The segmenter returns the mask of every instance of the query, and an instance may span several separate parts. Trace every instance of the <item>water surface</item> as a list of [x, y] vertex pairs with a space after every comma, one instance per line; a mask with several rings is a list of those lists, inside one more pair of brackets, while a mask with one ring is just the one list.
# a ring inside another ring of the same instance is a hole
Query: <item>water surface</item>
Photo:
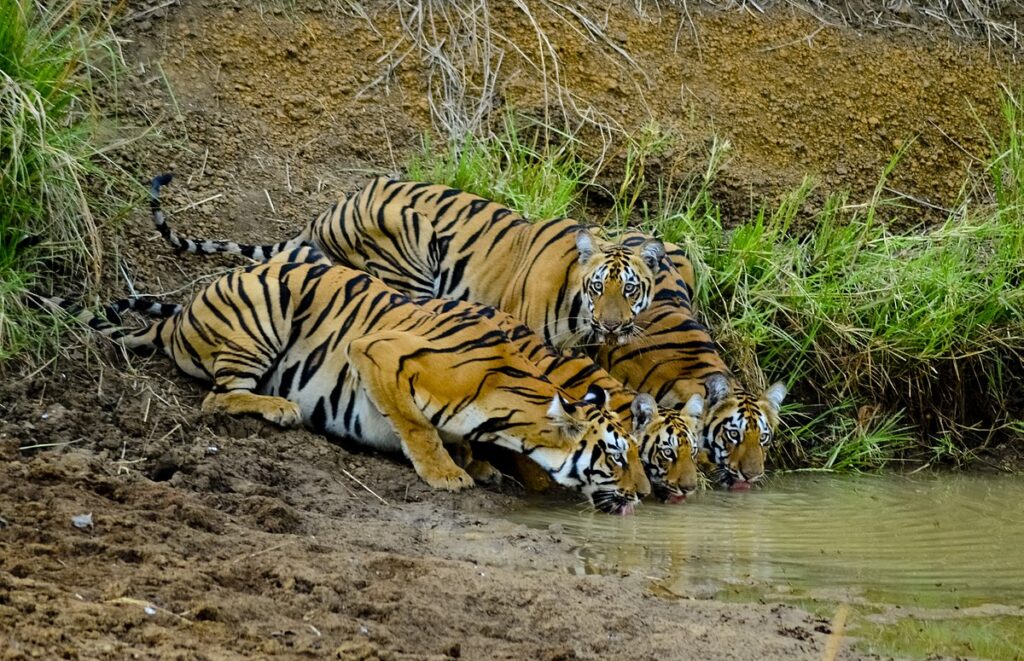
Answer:
[[791, 594], [823, 599], [941, 608], [1003, 605], [1016, 611], [1024, 602], [1024, 480], [1009, 476], [987, 476], [958, 474], [842, 477], [800, 473], [775, 477], [764, 487], [748, 493], [705, 492], [678, 506], [645, 503], [633, 517], [615, 517], [567, 506], [557, 507], [538, 501], [508, 516], [517, 522], [562, 531], [577, 543], [578, 571], [593, 573], [640, 571], [672, 593], [706, 596], [751, 588], [762, 594]]

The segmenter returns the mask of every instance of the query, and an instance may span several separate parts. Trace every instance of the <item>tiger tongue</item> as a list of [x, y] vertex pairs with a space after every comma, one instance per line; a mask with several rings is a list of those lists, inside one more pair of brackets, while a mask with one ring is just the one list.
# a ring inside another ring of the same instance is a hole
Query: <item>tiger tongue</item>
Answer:
[[748, 481], [735, 481], [730, 485], [729, 490], [732, 491], [748, 491], [752, 488], [752, 484]]

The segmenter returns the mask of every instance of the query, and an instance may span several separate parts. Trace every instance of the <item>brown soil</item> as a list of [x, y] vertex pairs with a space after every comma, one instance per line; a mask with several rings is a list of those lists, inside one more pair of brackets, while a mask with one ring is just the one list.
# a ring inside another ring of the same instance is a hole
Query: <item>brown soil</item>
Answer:
[[[430, 491], [405, 464], [387, 457], [353, 453], [304, 431], [282, 431], [255, 421], [196, 417], [202, 390], [175, 376], [161, 360], [134, 372], [104, 369], [102, 381], [76, 363], [52, 365], [48, 375], [22, 378], [3, 386], [3, 430], [0, 435], [0, 629], [6, 658], [253, 658], [271, 655], [357, 659], [413, 658], [526, 659], [619, 658], [818, 658], [828, 624], [790, 607], [692, 601], [660, 587], [656, 575], [573, 576], [573, 550], [559, 532], [534, 531], [502, 520], [501, 513], [514, 505], [515, 495], [478, 489], [457, 496]], [[93, 525], [78, 530], [71, 517], [91, 513]], [[39, 443], [66, 444], [58, 448], [18, 449]]]
[[[179, 377], [161, 360], [127, 362], [103, 344], [98, 352], [78, 349], [50, 364], [9, 370], [0, 392], [0, 637], [5, 657], [156, 658], [253, 658], [274, 654], [347, 658], [819, 658], [828, 626], [789, 606], [727, 604], [667, 593], [654, 575], [574, 576], [570, 544], [556, 532], [533, 531], [507, 522], [500, 516], [520, 500], [516, 489], [476, 490], [456, 496], [431, 492], [402, 461], [346, 449], [311, 434], [196, 414], [203, 389]], [[861, 34], [783, 10], [759, 17], [746, 12], [636, 15], [632, 2], [586, 10], [610, 41], [591, 39], [576, 17], [529, 3], [559, 58], [560, 82], [612, 121], [632, 130], [652, 119], [680, 136], [680, 146], [651, 163], [649, 176], [694, 171], [712, 132], [731, 139], [734, 153], [715, 193], [734, 217], [794, 186], [806, 172], [819, 173], [828, 189], [846, 186], [863, 199], [898, 142], [916, 136], [891, 187], [939, 206], [952, 204], [967, 170], [986, 147], [981, 124], [996, 127], [998, 82], [1021, 73], [1002, 52], [932, 31]], [[111, 108], [131, 125], [157, 124], [159, 132], [116, 155], [142, 181], [162, 170], [177, 173], [166, 203], [186, 233], [254, 240], [283, 238], [342, 191], [360, 186], [371, 173], [396, 172], [432, 128], [424, 58], [403, 34], [392, 3], [381, 3], [368, 22], [312, 0], [276, 5], [255, 0], [205, 1], [175, 6], [137, 5], [135, 19], [121, 26], [128, 71]], [[184, 298], [198, 278], [236, 262], [175, 258], [157, 241], [141, 208], [114, 238], [105, 268], [110, 296], [123, 295], [122, 267], [138, 291]], [[523, 49], [523, 57], [508, 48], [493, 103], [555, 121], [562, 108], [536, 85], [537, 35], [529, 18], [510, 4], [493, 3], [490, 20]], [[598, 181], [611, 188], [622, 171], [623, 140], [612, 139], [610, 166]], [[70, 517], [91, 512], [94, 525], [75, 529]]]

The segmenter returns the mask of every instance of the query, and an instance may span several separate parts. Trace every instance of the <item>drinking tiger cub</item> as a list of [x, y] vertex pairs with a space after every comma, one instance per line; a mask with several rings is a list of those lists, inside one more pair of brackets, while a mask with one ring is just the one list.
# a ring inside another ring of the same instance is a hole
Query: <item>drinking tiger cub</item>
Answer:
[[[641, 330], [637, 337], [622, 345], [599, 347], [594, 361], [625, 386], [652, 394], [661, 406], [679, 406], [695, 393], [706, 393], [702, 445], [715, 467], [718, 480], [733, 489], [745, 489], [764, 476], [766, 456], [779, 422], [779, 412], [787, 391], [786, 385], [778, 381], [759, 393], [746, 388], [733, 374], [721, 356], [717, 344], [693, 311], [692, 298], [694, 290], [693, 271], [689, 261], [678, 247], [666, 243], [667, 259], [663, 260], [657, 272], [652, 305], [639, 316], [636, 323]], [[640, 245], [647, 239], [638, 232], [631, 232], [622, 240], [625, 245]]]
[[632, 430], [633, 435], [639, 445], [639, 455], [656, 498], [669, 503], [681, 502], [698, 487], [698, 470], [695, 462], [700, 446], [704, 400], [700, 394], [692, 394], [684, 405], [675, 409], [658, 407], [652, 395], [635, 393], [618, 382], [586, 356], [570, 350], [558, 352], [544, 344], [539, 336], [509, 314], [481, 304], [421, 297], [415, 301], [428, 310], [443, 312], [466, 310], [492, 321], [503, 330], [515, 347], [553, 382], [572, 397], [583, 397], [591, 389], [598, 388], [608, 393], [609, 405]]

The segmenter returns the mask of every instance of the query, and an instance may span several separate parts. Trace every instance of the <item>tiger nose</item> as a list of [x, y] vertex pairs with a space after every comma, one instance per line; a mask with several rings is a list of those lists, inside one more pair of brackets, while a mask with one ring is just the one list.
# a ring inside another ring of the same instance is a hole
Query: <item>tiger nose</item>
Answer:
[[618, 331], [624, 327], [624, 322], [617, 320], [599, 320], [599, 324], [602, 329], [609, 333], [614, 333]]

